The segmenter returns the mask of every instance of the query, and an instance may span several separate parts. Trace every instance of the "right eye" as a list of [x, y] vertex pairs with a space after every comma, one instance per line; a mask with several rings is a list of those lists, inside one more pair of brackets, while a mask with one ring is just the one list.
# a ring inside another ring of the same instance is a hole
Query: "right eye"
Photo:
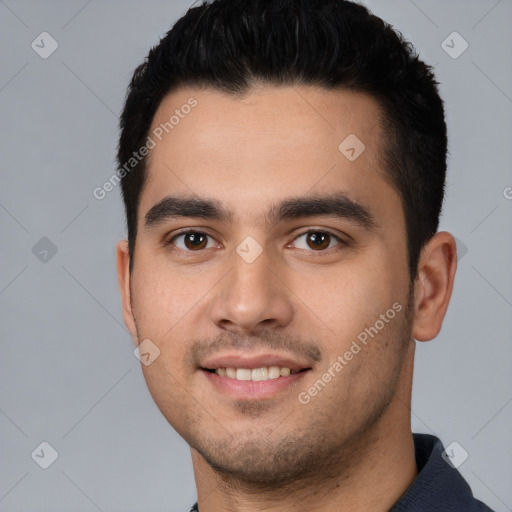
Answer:
[[213, 239], [211, 236], [203, 232], [192, 230], [186, 230], [172, 237], [165, 245], [172, 245], [178, 249], [189, 252], [196, 252], [214, 247], [215, 246], [208, 246], [208, 238]]

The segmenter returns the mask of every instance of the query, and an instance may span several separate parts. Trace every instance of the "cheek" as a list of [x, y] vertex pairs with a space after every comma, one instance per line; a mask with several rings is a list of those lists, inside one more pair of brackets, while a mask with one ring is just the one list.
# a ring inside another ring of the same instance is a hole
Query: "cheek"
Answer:
[[162, 414], [171, 425], [182, 435], [187, 431], [187, 427], [191, 407], [190, 398], [190, 394], [186, 391], [187, 385], [183, 380], [183, 376], [178, 373], [176, 369], [169, 360], [169, 354], [164, 351], [161, 355], [154, 363], [149, 366], [142, 366], [143, 374], [149, 391], [152, 397]]
[[339, 265], [317, 270], [309, 275], [306, 271], [291, 280], [289, 286], [299, 299], [299, 303], [307, 322], [317, 326], [329, 342], [328, 350], [339, 351], [365, 328], [374, 324], [394, 303], [403, 301], [408, 282], [402, 279], [400, 266], [392, 267], [390, 263], [392, 258], [382, 250], [375, 249], [363, 256], [356, 255]]
[[166, 339], [171, 335], [170, 330], [196, 308], [201, 308], [201, 298], [210, 287], [206, 287], [205, 278], [185, 276], [179, 272], [173, 271], [164, 265], [148, 264], [147, 266], [141, 265], [134, 274], [132, 284], [132, 303], [135, 316], [139, 327], [143, 332], [139, 333], [149, 338]]

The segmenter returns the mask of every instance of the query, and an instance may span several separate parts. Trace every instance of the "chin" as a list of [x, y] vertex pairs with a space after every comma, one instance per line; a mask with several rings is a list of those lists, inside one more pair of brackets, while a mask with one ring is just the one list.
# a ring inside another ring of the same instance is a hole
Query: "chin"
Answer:
[[269, 436], [259, 432], [260, 439], [255, 439], [254, 435], [249, 436], [245, 442], [239, 438], [234, 447], [236, 436], [229, 441], [217, 442], [208, 441], [199, 446], [194, 446], [195, 449], [215, 472], [224, 480], [235, 480], [241, 484], [267, 488], [280, 488], [290, 482], [295, 482], [302, 477], [317, 473], [320, 469], [323, 458], [319, 452], [318, 447], [313, 448], [297, 438], [275, 439], [275, 443], [269, 443]]

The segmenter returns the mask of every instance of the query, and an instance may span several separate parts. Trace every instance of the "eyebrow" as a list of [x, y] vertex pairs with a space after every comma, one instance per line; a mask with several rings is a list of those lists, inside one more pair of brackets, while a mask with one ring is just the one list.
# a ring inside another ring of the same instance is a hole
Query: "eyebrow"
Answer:
[[[337, 192], [329, 195], [315, 196], [302, 196], [287, 198], [275, 205], [271, 205], [265, 216], [265, 221], [268, 226], [276, 225], [284, 221], [289, 220], [315, 216], [324, 216], [348, 220], [354, 222], [369, 231], [377, 227], [377, 223], [374, 217], [366, 206], [353, 200], [344, 193]], [[165, 197], [153, 206], [145, 215], [145, 228], [149, 229], [163, 222], [181, 217], [198, 218], [228, 223], [233, 221], [234, 215], [232, 211], [228, 209], [218, 200], [206, 198], [174, 196], [170, 195]]]

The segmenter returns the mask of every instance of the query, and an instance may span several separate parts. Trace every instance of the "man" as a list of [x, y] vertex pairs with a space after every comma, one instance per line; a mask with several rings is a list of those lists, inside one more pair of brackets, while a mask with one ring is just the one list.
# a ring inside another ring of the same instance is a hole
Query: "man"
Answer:
[[450, 300], [456, 268], [456, 245], [450, 233], [437, 231], [445, 183], [447, 142], [443, 106], [431, 68], [423, 63], [399, 34], [360, 5], [341, 0], [220, 0], [190, 9], [138, 67], [130, 84], [122, 117], [118, 159], [129, 237], [117, 245], [118, 271], [125, 321], [140, 351], [144, 375], [151, 394], [164, 416], [191, 447], [198, 499], [192, 510], [209, 511], [481, 511], [490, 509], [475, 499], [463, 478], [442, 456], [443, 446], [436, 437], [411, 433], [410, 408], [415, 341], [429, 341], [438, 334]]

